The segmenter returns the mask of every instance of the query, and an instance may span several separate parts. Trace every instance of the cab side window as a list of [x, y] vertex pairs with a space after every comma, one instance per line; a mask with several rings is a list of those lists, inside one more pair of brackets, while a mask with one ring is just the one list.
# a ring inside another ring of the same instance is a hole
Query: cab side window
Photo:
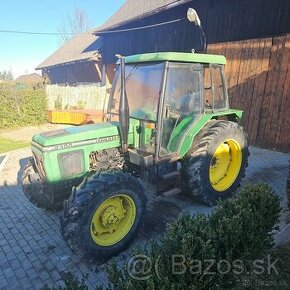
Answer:
[[228, 109], [228, 101], [225, 80], [224, 76], [223, 67], [219, 65], [211, 65], [204, 68], [204, 82], [205, 86], [204, 91], [204, 102], [205, 110], [214, 112]]
[[227, 100], [228, 100], [224, 76], [222, 66], [214, 65], [211, 66], [212, 80], [214, 97], [213, 110], [214, 111], [224, 110], [228, 109], [228, 105]]
[[212, 94], [213, 96], [212, 90], [211, 73], [210, 68], [209, 66], [205, 66], [204, 71], [204, 107], [206, 111], [208, 110], [212, 111], [213, 107], [213, 101]]

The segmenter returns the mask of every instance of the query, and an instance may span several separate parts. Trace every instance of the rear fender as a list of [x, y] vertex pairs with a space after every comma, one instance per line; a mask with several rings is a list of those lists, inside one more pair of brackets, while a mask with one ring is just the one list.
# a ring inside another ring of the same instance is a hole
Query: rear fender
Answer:
[[243, 111], [231, 109], [230, 110], [219, 112], [207, 114], [202, 115], [198, 120], [193, 122], [184, 133], [180, 143], [177, 151], [179, 154], [181, 158], [185, 156], [192, 146], [194, 139], [200, 131], [204, 128], [207, 123], [211, 120], [225, 119], [240, 124], [242, 119]]

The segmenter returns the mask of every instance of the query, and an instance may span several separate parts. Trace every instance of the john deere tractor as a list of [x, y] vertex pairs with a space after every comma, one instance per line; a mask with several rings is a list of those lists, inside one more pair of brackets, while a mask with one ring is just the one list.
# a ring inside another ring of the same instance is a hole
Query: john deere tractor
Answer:
[[107, 122], [68, 128], [34, 136], [32, 142], [33, 157], [25, 170], [23, 178], [23, 189], [28, 198], [40, 207], [53, 209], [61, 207], [65, 198], [63, 213], [61, 217], [61, 231], [72, 250], [81, 255], [95, 256], [101, 258], [112, 256], [124, 249], [136, 234], [141, 223], [146, 207], [146, 199], [142, 184], [150, 183], [155, 185], [155, 192], [166, 196], [183, 191], [204, 203], [211, 205], [230, 196], [237, 189], [245, 172], [248, 156], [247, 136], [240, 124], [243, 112], [229, 108], [228, 93], [224, 74], [225, 56], [190, 53], [163, 52], [137, 55], [125, 57], [119, 56], [119, 67], [116, 73], [111, 92], [107, 115]]

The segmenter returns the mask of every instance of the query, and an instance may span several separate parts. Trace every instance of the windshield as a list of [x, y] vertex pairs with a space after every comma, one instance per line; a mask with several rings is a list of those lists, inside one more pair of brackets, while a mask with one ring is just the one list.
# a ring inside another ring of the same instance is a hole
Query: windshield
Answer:
[[[130, 117], [152, 121], [157, 121], [157, 112], [160, 93], [161, 89], [161, 85], [164, 63], [150, 63], [148, 64], [138, 64], [126, 65], [126, 91], [129, 105]], [[120, 94], [120, 87], [121, 81], [120, 70], [118, 70], [113, 88], [110, 112], [114, 114], [118, 114]]]

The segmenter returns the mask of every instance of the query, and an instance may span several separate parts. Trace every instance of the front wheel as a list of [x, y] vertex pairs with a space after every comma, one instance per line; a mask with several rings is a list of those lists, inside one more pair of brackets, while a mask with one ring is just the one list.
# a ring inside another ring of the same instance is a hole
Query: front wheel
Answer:
[[81, 257], [95, 258], [102, 261], [120, 252], [128, 246], [130, 242], [136, 235], [145, 211], [146, 204], [146, 200], [143, 189], [137, 179], [128, 174], [119, 172], [117, 173], [105, 173], [93, 176], [81, 184], [72, 194], [69, 200], [65, 202], [64, 211], [61, 217], [61, 231], [64, 238], [72, 250]]
[[182, 172], [183, 180], [186, 190], [197, 199], [209, 205], [215, 204], [220, 199], [224, 199], [230, 196], [239, 186], [245, 174], [245, 170], [248, 164], [248, 158], [249, 154], [247, 140], [247, 135], [243, 130], [243, 128], [236, 123], [228, 121], [210, 121], [198, 135], [192, 145], [190, 152], [184, 158], [182, 164]]

